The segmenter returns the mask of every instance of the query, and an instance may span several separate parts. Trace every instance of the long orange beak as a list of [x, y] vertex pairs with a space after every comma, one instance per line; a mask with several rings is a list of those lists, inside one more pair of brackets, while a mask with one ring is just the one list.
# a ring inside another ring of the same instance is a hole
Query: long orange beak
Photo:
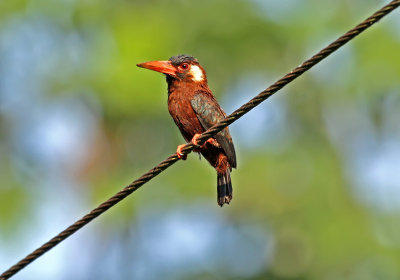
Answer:
[[138, 64], [136, 65], [139, 67], [144, 68], [162, 73], [175, 77], [177, 77], [176, 72], [176, 67], [172, 65], [173, 64], [169, 61], [149, 61], [151, 62], [146, 62]]

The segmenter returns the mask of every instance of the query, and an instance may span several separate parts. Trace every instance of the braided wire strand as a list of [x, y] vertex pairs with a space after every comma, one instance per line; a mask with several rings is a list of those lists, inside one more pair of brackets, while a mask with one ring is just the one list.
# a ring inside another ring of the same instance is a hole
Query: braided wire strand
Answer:
[[[228, 116], [223, 120], [202, 133], [197, 142], [199, 146], [189, 143], [182, 148], [182, 153], [186, 155], [201, 145], [208, 139], [213, 136], [226, 127], [234, 122], [288, 84], [355, 37], [395, 9], [400, 5], [400, 0], [393, 0], [362, 22], [329, 45], [294, 69], [255, 97]], [[5, 280], [10, 278], [32, 262], [70, 236], [97, 217], [122, 200], [136, 190], [179, 160], [177, 154], [175, 153], [144, 174], [106, 201], [102, 203], [90, 212], [37, 249], [31, 253], [0, 275], [0, 280]]]

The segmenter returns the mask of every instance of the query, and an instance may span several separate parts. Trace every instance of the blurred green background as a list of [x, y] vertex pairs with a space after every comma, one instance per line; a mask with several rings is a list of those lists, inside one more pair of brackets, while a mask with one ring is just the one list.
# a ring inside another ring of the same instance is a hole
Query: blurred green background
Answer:
[[[191, 154], [186, 162], [179, 162], [112, 209], [16, 275], [13, 279], [133, 279], [400, 279], [400, 13], [396, 11], [231, 126], [238, 156], [238, 169], [233, 172], [234, 199], [231, 204], [220, 209], [216, 203], [216, 173], [206, 162]], [[152, 60], [164, 60], [181, 53], [195, 55], [207, 71], [210, 87], [228, 114], [320, 49], [389, 1], [373, 0], [222, 0], [218, 1], [160, 0], [24, 0], [0, 0], [0, 272], [4, 270], [172, 153], [183, 140], [168, 113], [165, 76], [136, 67], [136, 63]]]

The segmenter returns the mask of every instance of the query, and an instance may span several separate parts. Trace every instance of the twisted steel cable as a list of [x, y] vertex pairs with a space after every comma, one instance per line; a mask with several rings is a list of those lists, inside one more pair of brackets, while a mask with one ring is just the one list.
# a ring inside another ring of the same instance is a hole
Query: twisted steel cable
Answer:
[[[371, 16], [326, 47], [296, 68], [245, 104], [221, 121], [203, 133], [198, 139], [198, 144], [201, 145], [208, 139], [238, 119], [275, 93], [280, 89], [298, 77], [352, 39], [398, 7], [400, 4], [400, 0], [394, 0], [376, 12]], [[54, 247], [81, 228], [119, 202], [163, 171], [179, 160], [176, 153], [175, 153], [160, 163], [155, 167], [127, 186], [105, 202], [101, 204], [79, 220], [21, 260], [16, 264], [0, 275], [0, 280], [5, 280], [10, 278], [26, 266]], [[185, 155], [189, 153], [199, 146], [190, 143], [185, 145], [182, 151]]]

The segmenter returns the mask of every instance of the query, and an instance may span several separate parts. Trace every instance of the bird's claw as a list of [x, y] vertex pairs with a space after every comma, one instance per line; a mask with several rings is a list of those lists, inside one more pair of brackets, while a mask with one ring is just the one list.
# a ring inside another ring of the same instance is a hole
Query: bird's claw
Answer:
[[183, 145], [179, 145], [177, 148], [176, 153], [178, 158], [184, 160], [186, 160], [187, 156], [188, 155], [183, 154], [182, 151], [182, 150], [185, 145], [186, 144], [181, 144]]
[[[198, 142], [198, 138], [202, 135], [197, 133], [193, 136], [193, 137], [191, 142], [195, 145], [197, 146], [198, 144], [199, 146]], [[205, 143], [200, 147], [204, 147], [205, 144], [208, 143], [212, 144], [214, 140], [213, 138], [209, 138], [209, 139], [205, 141]]]
[[[183, 154], [182, 150], [185, 145], [186, 144], [182, 144], [177, 147], [176, 153], [178, 158], [186, 161], [187, 155]], [[198, 138], [202, 135], [200, 134], [195, 134], [192, 139], [191, 141], [194, 145], [199, 146], [198, 142]], [[198, 148], [193, 151], [198, 152], [200, 148], [204, 148], [206, 143], [210, 143], [211, 144], [215, 141], [213, 138], [209, 138], [205, 143]]]

